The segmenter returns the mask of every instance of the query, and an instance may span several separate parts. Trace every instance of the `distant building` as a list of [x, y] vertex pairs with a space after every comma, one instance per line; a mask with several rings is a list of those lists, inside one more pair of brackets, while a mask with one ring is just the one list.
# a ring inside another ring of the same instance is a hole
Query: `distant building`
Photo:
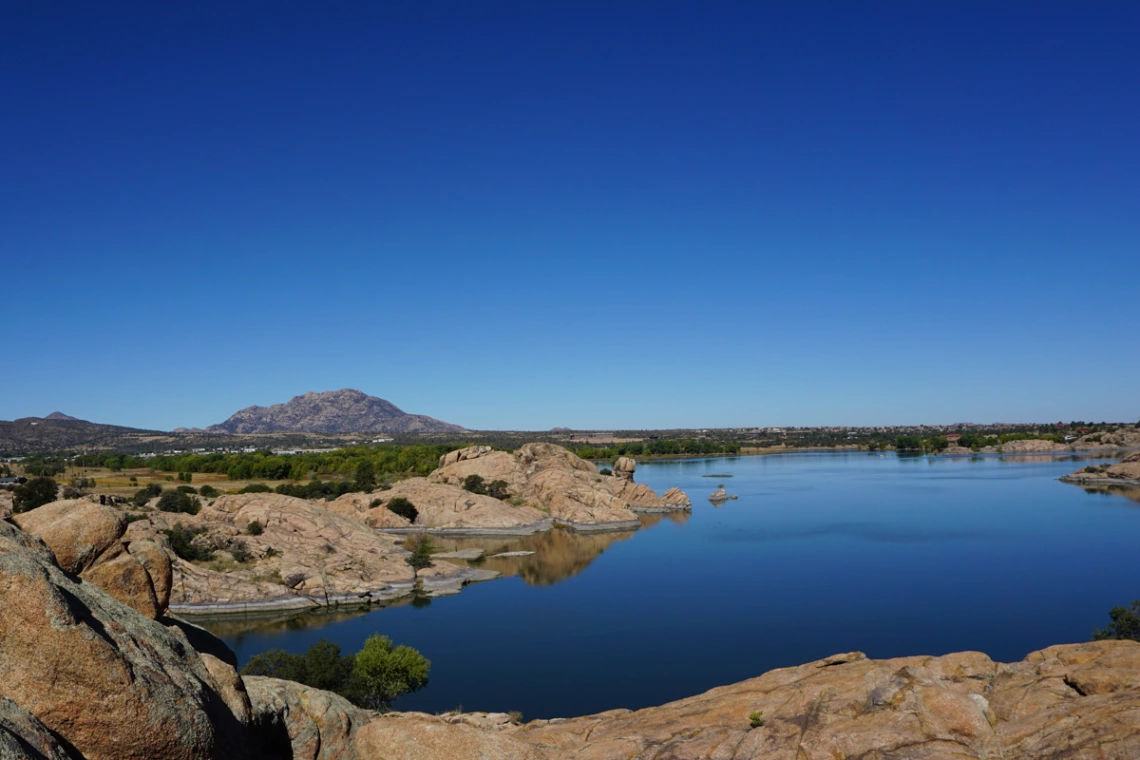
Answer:
[[962, 434], [953, 433], [951, 434], [946, 434], [944, 437], [951, 443], [956, 443], [962, 438]]

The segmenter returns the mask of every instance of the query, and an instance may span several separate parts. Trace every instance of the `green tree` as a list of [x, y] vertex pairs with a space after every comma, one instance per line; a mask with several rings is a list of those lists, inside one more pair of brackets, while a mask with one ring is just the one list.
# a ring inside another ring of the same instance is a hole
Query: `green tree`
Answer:
[[372, 709], [381, 710], [390, 710], [392, 701], [403, 694], [417, 691], [427, 685], [431, 662], [413, 648], [401, 645], [394, 647], [388, 637], [373, 634], [366, 641], [363, 649], [356, 654], [352, 674], [355, 702]]
[[1111, 622], [1105, 629], [1094, 629], [1094, 640], [1119, 639], [1140, 641], [1140, 600], [1135, 600], [1127, 607], [1118, 606], [1109, 611]]
[[196, 497], [178, 490], [169, 490], [162, 493], [156, 506], [159, 511], [171, 513], [197, 514], [201, 508], [201, 503]]
[[13, 511], [17, 513], [29, 511], [45, 504], [55, 501], [58, 491], [58, 484], [50, 477], [36, 477], [23, 484], [17, 485], [13, 491]]
[[357, 466], [355, 472], [355, 486], [357, 490], [366, 492], [372, 490], [375, 486], [375, 465], [369, 460], [362, 460]]

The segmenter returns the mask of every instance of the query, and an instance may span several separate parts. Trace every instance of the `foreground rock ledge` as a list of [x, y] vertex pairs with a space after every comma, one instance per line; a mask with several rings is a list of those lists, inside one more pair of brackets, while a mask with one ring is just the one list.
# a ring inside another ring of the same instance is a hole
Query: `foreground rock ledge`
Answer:
[[[966, 652], [937, 657], [913, 657], [874, 661], [856, 652], [782, 670], [676, 702], [634, 712], [618, 710], [571, 720], [536, 721], [521, 727], [469, 720], [456, 727], [454, 719], [415, 714], [380, 716], [361, 729], [355, 741], [359, 758], [522, 758], [540, 760], [656, 758], [801, 760], [959, 758], [1133, 760], [1140, 757], [1140, 643], [1112, 641], [1050, 647], [1013, 664], [997, 664], [981, 653]], [[764, 726], [751, 729], [749, 714], [763, 712]]]

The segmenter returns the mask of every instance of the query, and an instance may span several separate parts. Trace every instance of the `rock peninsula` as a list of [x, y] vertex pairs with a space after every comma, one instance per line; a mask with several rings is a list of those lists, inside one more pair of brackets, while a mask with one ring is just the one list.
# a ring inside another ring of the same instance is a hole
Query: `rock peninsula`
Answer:
[[1140, 487], [1140, 451], [1112, 465], [1099, 465], [1089, 466], [1061, 478], [1062, 481], [1081, 485], [1102, 487], [1125, 486]]

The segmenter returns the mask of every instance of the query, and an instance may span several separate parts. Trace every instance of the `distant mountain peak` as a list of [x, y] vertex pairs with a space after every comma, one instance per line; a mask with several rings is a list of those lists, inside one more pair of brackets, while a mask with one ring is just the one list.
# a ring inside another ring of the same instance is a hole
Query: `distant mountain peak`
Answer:
[[387, 400], [371, 396], [353, 388], [333, 391], [317, 392], [311, 391], [294, 397], [286, 403], [265, 407], [251, 406], [237, 412], [224, 422], [207, 428], [207, 432], [241, 434], [280, 432], [338, 433], [363, 433], [462, 432], [462, 427], [421, 415], [408, 414]]
[[49, 420], [72, 421], [83, 421], [78, 418], [70, 416], [58, 411], [54, 411], [42, 419]]

